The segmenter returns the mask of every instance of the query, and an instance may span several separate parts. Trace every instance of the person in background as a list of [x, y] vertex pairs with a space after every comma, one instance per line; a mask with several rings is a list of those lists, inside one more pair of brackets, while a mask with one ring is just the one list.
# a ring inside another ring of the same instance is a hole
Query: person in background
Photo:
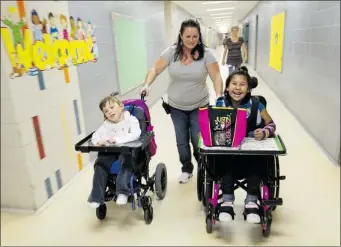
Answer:
[[[247, 49], [243, 37], [239, 37], [238, 33], [239, 31], [239, 26], [235, 26], [231, 28], [231, 37], [227, 38], [227, 40], [224, 45], [224, 51], [222, 61], [222, 65], [223, 65], [227, 64], [229, 68], [229, 74], [230, 74], [235, 70], [239, 68], [243, 62], [247, 61]], [[242, 55], [242, 50], [240, 49], [243, 49], [243, 53]]]
[[199, 108], [209, 105], [209, 92], [206, 83], [207, 76], [209, 75], [213, 82], [216, 95], [218, 99], [222, 99], [223, 84], [218, 64], [215, 56], [210, 49], [206, 48], [202, 40], [202, 36], [199, 22], [193, 19], [189, 19], [182, 22], [178, 36], [177, 42], [163, 51], [160, 57], [148, 72], [140, 93], [144, 93], [148, 94], [150, 86], [159, 74], [167, 67], [169, 72], [171, 82], [167, 92], [168, 96], [168, 103], [170, 115], [174, 126], [179, 157], [182, 164], [182, 173], [179, 179], [179, 183], [187, 183], [192, 176], [194, 167], [191, 158], [190, 139], [194, 150], [194, 157], [198, 162], [198, 139], [199, 131], [198, 114]]

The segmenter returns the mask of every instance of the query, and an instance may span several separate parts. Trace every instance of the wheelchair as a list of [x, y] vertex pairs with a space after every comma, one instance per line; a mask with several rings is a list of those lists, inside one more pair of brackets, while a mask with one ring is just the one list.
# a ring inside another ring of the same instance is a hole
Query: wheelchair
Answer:
[[[278, 206], [283, 205], [283, 199], [279, 197], [280, 187], [280, 181], [286, 179], [286, 177], [280, 175], [279, 155], [286, 155], [286, 148], [280, 136], [279, 135], [275, 135], [269, 138], [275, 138], [281, 148], [277, 151], [243, 150], [242, 145], [239, 149], [223, 147], [205, 147], [199, 141], [199, 158], [197, 174], [197, 199], [201, 202], [205, 209], [206, 233], [212, 233], [213, 227], [219, 219], [219, 210], [222, 203], [222, 194], [219, 194], [222, 186], [221, 177], [216, 172], [218, 164], [215, 162], [218, 155], [224, 155], [228, 161], [228, 156], [233, 155], [263, 155], [266, 162], [266, 174], [264, 174], [259, 191], [259, 209], [261, 221], [260, 223], [263, 236], [267, 238], [270, 234], [272, 219], [272, 214]], [[239, 176], [235, 182], [234, 190], [240, 188], [247, 191], [247, 181], [245, 177]], [[256, 96], [265, 107], [267, 103], [264, 97], [260, 96]], [[246, 220], [246, 215], [243, 211], [244, 220]]]
[[[93, 132], [75, 145], [75, 150], [83, 153], [96, 152], [123, 154], [130, 154], [133, 158], [133, 173], [130, 179], [129, 185], [130, 189], [130, 194], [127, 201], [132, 204], [132, 208], [133, 212], [137, 208], [142, 208], [144, 212], [144, 220], [146, 224], [150, 224], [153, 219], [153, 215], [152, 198], [146, 194], [150, 191], [155, 194], [161, 200], [166, 196], [167, 188], [167, 170], [164, 163], [159, 163], [156, 168], [155, 172], [151, 177], [149, 174], [149, 164], [151, 160], [151, 155], [148, 148], [154, 136], [154, 131], [147, 131], [147, 121], [143, 109], [138, 106], [126, 105], [125, 108], [131, 112], [139, 121], [142, 132], [141, 136], [139, 140], [121, 145], [96, 146], [92, 144], [91, 139]], [[119, 161], [115, 161], [111, 167], [107, 182], [105, 194], [105, 202], [116, 201], [117, 197], [115, 192], [116, 190], [116, 178], [119, 173], [120, 164]], [[105, 203], [96, 208], [96, 215], [99, 220], [105, 219], [107, 211], [107, 207]]]

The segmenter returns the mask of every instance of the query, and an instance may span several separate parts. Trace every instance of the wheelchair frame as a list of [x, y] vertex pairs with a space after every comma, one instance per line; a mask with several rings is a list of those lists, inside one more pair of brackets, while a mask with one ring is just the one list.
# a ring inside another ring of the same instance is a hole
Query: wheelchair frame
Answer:
[[[132, 204], [132, 210], [136, 210], [136, 199], [137, 201], [137, 207], [143, 207], [145, 224], [150, 224], [153, 219], [153, 210], [151, 197], [146, 195], [149, 190], [156, 194], [161, 201], [166, 196], [167, 188], [167, 170], [165, 164], [161, 163], [157, 165], [155, 173], [150, 178], [149, 173], [149, 165], [151, 158], [148, 151], [148, 145], [154, 136], [154, 132], [150, 132], [140, 137], [138, 141], [128, 143], [118, 146], [119, 145], [96, 146], [92, 144], [91, 139], [94, 132], [92, 133], [80, 141], [75, 146], [75, 150], [84, 153], [95, 152], [116, 153], [121, 154], [123, 153], [132, 155], [134, 160], [133, 169], [133, 173], [130, 179], [130, 192], [131, 194], [129, 200]], [[105, 201], [115, 201], [116, 197], [115, 193], [116, 187], [116, 174], [109, 173], [107, 181], [105, 196]], [[96, 215], [98, 219], [103, 220], [106, 216], [107, 208], [105, 203], [96, 208]], [[145, 178], [146, 184], [142, 184], [142, 178]]]
[[[267, 176], [266, 181], [262, 181], [262, 188], [259, 192], [259, 199], [260, 203], [259, 207], [260, 211], [261, 223], [260, 221], [262, 232], [264, 237], [268, 237], [270, 233], [272, 221], [272, 213], [276, 208], [278, 206], [283, 204], [283, 200], [279, 197], [280, 185], [280, 180], [285, 180], [286, 177], [280, 175], [279, 159], [278, 156], [286, 154], [286, 148], [280, 136], [277, 136], [284, 150], [280, 151], [258, 151], [236, 150], [222, 150], [218, 151], [199, 149], [199, 158], [197, 176], [197, 192], [198, 200], [201, 201], [205, 208], [206, 224], [206, 229], [207, 233], [212, 233], [212, 229], [213, 227], [219, 219], [219, 208], [222, 203], [217, 202], [222, 198], [222, 194], [219, 195], [219, 190], [221, 186], [221, 181], [218, 175], [214, 172], [216, 164], [214, 159], [216, 155], [259, 155], [267, 157]], [[241, 188], [246, 191], [247, 180], [245, 179], [238, 179], [235, 181], [234, 190]], [[243, 212], [244, 220], [246, 220], [245, 212]]]

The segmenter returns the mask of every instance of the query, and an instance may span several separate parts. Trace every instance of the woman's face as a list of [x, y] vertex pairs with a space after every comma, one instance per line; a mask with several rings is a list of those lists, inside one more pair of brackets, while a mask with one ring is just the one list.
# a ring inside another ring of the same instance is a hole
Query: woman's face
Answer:
[[231, 80], [229, 85], [227, 89], [228, 93], [233, 100], [237, 103], [240, 103], [245, 97], [248, 92], [248, 87], [247, 78], [243, 75], [234, 75]]
[[200, 35], [198, 29], [195, 27], [186, 27], [184, 30], [183, 35], [182, 33], [181, 37], [184, 47], [190, 50], [194, 49], [199, 42]]
[[237, 28], [233, 28], [231, 31], [231, 35], [234, 37], [237, 37], [238, 35], [239, 30]]

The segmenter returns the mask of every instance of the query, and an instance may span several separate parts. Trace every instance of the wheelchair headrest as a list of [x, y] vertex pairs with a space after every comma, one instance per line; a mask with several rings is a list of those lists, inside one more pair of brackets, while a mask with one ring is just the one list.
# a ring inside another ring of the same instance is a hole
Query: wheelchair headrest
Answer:
[[250, 85], [251, 89], [253, 89], [257, 87], [258, 85], [258, 79], [256, 77], [252, 76], [250, 79]]

